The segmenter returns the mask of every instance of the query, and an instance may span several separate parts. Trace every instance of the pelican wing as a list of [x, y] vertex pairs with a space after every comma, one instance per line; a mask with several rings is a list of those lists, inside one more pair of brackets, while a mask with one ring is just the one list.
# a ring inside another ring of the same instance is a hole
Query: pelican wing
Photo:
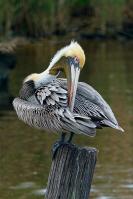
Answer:
[[75, 114], [71, 113], [68, 107], [67, 98], [67, 90], [62, 87], [61, 86], [58, 82], [59, 81], [53, 81], [47, 85], [39, 88], [35, 93], [35, 95], [40, 104], [47, 110], [50, 109], [55, 111], [53, 112], [57, 114], [55, 115], [61, 116], [60, 120], [61, 120], [63, 125], [62, 126], [63, 131], [68, 131], [86, 134], [86, 135], [93, 136], [95, 135], [96, 131], [95, 132], [96, 125], [92, 122], [90, 117], [85, 117], [78, 114]]
[[[74, 112], [78, 113], [78, 114], [86, 116], [91, 118], [93, 122], [97, 125], [97, 128], [102, 128], [102, 126], [108, 126], [123, 131], [123, 129], [119, 126], [117, 121], [110, 107], [107, 103], [102, 97], [94, 88], [87, 84], [79, 81], [77, 91], [74, 108]], [[58, 80], [63, 88], [67, 88], [67, 83], [65, 79], [58, 79]]]
[[65, 89], [61, 88], [59, 84], [56, 82], [54, 81], [52, 82], [47, 85], [43, 86], [36, 90], [35, 94], [36, 98], [38, 101], [42, 106], [45, 105], [52, 106], [57, 105], [61, 107], [67, 107], [67, 91]]
[[15, 98], [13, 102], [13, 105], [19, 118], [20, 119], [31, 126], [51, 132], [72, 132], [80, 134], [84, 134], [90, 136], [95, 136], [96, 132], [96, 124], [92, 121], [90, 117], [80, 115], [80, 114], [70, 112], [70, 111], [67, 105], [67, 93], [66, 89], [62, 88], [58, 82], [59, 81], [55, 81], [43, 86], [36, 90], [34, 94], [27, 99]]

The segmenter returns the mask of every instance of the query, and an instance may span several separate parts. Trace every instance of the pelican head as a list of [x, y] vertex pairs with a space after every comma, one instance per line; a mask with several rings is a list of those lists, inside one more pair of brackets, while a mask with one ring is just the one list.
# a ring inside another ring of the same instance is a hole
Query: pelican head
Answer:
[[27, 77], [24, 81], [24, 82], [31, 81], [31, 79], [34, 83], [36, 88], [44, 84], [49, 82], [58, 76], [61, 71], [64, 73], [67, 79], [68, 87], [68, 103], [71, 109], [73, 109], [77, 87], [79, 76], [82, 69], [85, 63], [85, 56], [84, 52], [82, 48], [77, 42], [73, 41], [69, 45], [63, 48], [56, 53], [52, 59], [47, 69], [43, 72], [39, 74], [32, 74]]
[[49, 72], [49, 74], [53, 75], [57, 75], [60, 71], [63, 71], [67, 79], [68, 87], [68, 103], [71, 109], [73, 109], [75, 98], [77, 87], [80, 72], [84, 66], [85, 62], [85, 55], [83, 50], [81, 46], [76, 42], [72, 41], [69, 45], [63, 48], [56, 53], [51, 62], [48, 68]]

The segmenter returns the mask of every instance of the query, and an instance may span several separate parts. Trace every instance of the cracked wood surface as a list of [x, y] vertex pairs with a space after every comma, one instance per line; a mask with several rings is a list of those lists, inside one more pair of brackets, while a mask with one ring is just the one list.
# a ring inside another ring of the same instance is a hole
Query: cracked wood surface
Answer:
[[47, 188], [46, 199], [88, 199], [89, 197], [90, 190], [93, 176], [97, 158], [97, 151], [95, 148], [87, 147], [80, 148], [75, 145], [69, 144], [65, 144], [58, 149], [55, 159], [52, 162], [51, 168], [48, 180]]

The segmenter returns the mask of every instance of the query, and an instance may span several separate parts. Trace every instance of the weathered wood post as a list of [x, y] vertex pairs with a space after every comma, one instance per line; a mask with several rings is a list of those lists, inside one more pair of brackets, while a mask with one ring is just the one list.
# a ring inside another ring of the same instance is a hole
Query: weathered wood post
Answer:
[[65, 144], [58, 149], [57, 154], [54, 160], [53, 160], [48, 180], [47, 190], [46, 195], [46, 199], [88, 199], [89, 197], [90, 190], [94, 171], [96, 163], [97, 157], [97, 151], [95, 148], [91, 148], [87, 147], [79, 148], [77, 146], [70, 144]]

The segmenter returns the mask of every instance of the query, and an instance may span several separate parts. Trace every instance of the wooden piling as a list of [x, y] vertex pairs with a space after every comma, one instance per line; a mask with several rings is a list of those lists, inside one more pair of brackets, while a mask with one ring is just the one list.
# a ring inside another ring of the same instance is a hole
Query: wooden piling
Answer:
[[93, 176], [97, 158], [97, 150], [94, 148], [87, 147], [79, 148], [77, 146], [70, 144], [65, 144], [59, 148], [56, 156], [52, 163], [52, 164], [48, 180], [47, 190], [46, 195], [46, 199], [88, 199], [89, 197], [90, 190]]

